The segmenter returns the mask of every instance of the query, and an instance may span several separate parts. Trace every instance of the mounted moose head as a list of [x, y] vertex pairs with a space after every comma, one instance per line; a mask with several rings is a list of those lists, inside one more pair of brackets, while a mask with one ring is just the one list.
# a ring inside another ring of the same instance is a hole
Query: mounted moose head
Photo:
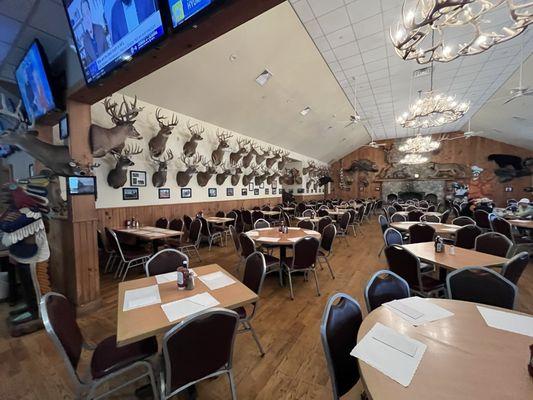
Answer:
[[267, 177], [267, 181], [266, 179], [268, 185], [272, 185], [273, 183], [274, 182], [278, 180], [278, 179], [281, 175], [279, 171], [275, 172], [271, 175]]
[[229, 147], [228, 141], [233, 135], [229, 133], [221, 132], [217, 132], [218, 146], [212, 153], [211, 160], [215, 166], [222, 164], [224, 156], [225, 149], [228, 149]]
[[250, 140], [242, 139], [237, 139], [238, 149], [236, 152], [231, 152], [230, 155], [230, 163], [233, 164], [237, 164], [241, 159], [247, 152], [247, 147], [251, 142]]
[[183, 149], [184, 155], [187, 157], [191, 157], [195, 154], [198, 145], [198, 141], [204, 140], [201, 134], [205, 132], [205, 128], [201, 127], [198, 124], [190, 125], [188, 121], [187, 127], [192, 137], [184, 144]]
[[257, 186], [263, 184], [268, 177], [269, 176], [269, 172], [268, 169], [264, 168], [260, 168], [260, 170], [261, 174], [255, 177], [255, 185]]
[[200, 155], [197, 154], [189, 158], [184, 155], [180, 156], [180, 160], [187, 169], [184, 171], [179, 171], [176, 177], [177, 183], [179, 187], [186, 187], [189, 183], [193, 175], [197, 173], [199, 162], [200, 164], [201, 159]]
[[255, 161], [256, 159], [256, 164], [259, 165], [263, 163], [268, 156], [270, 156], [271, 152], [271, 148], [268, 148], [264, 149], [263, 147], [259, 147], [262, 152], [262, 154], [256, 154]]
[[205, 171], [197, 173], [197, 182], [200, 187], [205, 187], [216, 172], [216, 167], [211, 163], [213, 162], [202, 159], [201, 163], [205, 169]]
[[167, 180], [168, 164], [174, 157], [172, 152], [169, 148], [162, 160], [156, 158], [152, 155], [150, 155], [158, 170], [152, 175], [152, 182], [153, 186], [159, 188], [165, 185]]
[[266, 159], [266, 165], [269, 169], [273, 167], [274, 165], [281, 157], [282, 149], [272, 150], [272, 156]]
[[10, 145], [15, 146], [43, 164], [52, 171], [53, 175], [64, 176], [80, 176], [90, 174], [90, 170], [97, 165], [88, 166], [84, 169], [79, 162], [75, 161], [70, 157], [69, 147], [61, 145], [54, 145], [38, 140], [36, 131], [29, 131], [29, 124], [23, 114], [21, 101], [11, 112], [7, 105], [4, 95], [0, 95], [0, 115], [4, 117], [5, 126], [9, 124], [10, 128], [3, 130], [0, 134], [0, 145]]
[[107, 114], [111, 116], [111, 120], [116, 126], [112, 128], [105, 128], [93, 124], [90, 128], [90, 140], [93, 157], [102, 157], [111, 152], [121, 153], [124, 147], [127, 138], [131, 138], [139, 140], [143, 138], [134, 127], [135, 119], [143, 108], [137, 106], [137, 98], [135, 97], [134, 101], [130, 103], [127, 102], [123, 95], [123, 101], [117, 111], [118, 103], [112, 102], [110, 98], [106, 98], [103, 103]]
[[260, 154], [256, 151], [256, 146], [257, 146], [255, 142], [250, 141], [250, 150], [247, 155], [246, 154], [243, 158], [242, 163], [243, 168], [249, 168], [252, 161], [254, 157], [255, 157]]
[[251, 166], [251, 172], [247, 174], [244, 175], [243, 178], [242, 182], [244, 186], [248, 186], [251, 181], [257, 176], [258, 176], [259, 171], [259, 167], [257, 166]]
[[232, 164], [231, 167], [233, 168], [233, 172], [231, 176], [231, 185], [235, 187], [236, 186], [238, 185], [241, 178], [242, 173], [243, 173], [241, 164], [236, 163], [234, 164]]
[[116, 164], [114, 168], [109, 171], [107, 178], [107, 182], [112, 188], [117, 189], [124, 186], [127, 180], [127, 174], [128, 168], [136, 164], [131, 160], [132, 155], [137, 155], [143, 153], [143, 149], [138, 146], [132, 147], [127, 147], [120, 153], [114, 151], [111, 153], [116, 160]]
[[169, 123], [165, 123], [166, 117], [161, 115], [160, 116], [161, 109], [157, 108], [156, 111], [156, 119], [159, 125], [160, 129], [156, 136], [152, 137], [149, 142], [149, 147], [150, 155], [154, 157], [159, 157], [165, 152], [166, 144], [173, 131], [173, 128], [178, 125], [179, 121], [175, 115], [173, 115], [172, 119]]
[[286, 151], [283, 151], [281, 154], [281, 159], [278, 163], [278, 170], [281, 171], [285, 169], [285, 166], [288, 161], [289, 161], [290, 157], [289, 158], [290, 152]]
[[228, 177], [231, 175], [232, 175], [232, 170], [226, 164], [222, 164], [222, 172], [216, 174], [216, 181], [217, 185], [223, 185], [227, 178]]

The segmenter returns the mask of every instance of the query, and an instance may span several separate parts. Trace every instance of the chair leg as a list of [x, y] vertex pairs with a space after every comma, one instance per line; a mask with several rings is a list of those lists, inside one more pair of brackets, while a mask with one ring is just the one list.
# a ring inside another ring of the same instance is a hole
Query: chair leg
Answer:
[[288, 274], [289, 280], [290, 294], [291, 300], [294, 300], [294, 296], [293, 289], [291, 273], [289, 272]]
[[259, 340], [253, 327], [252, 326], [250, 321], [247, 321], [245, 325], [246, 327], [246, 324], [249, 330], [250, 330], [253, 337], [259, 349], [262, 358], [265, 354], [265, 353], [261, 344]]
[[155, 378], [153, 369], [151, 366], [147, 366], [150, 382], [151, 388], [152, 386], [153, 398], [154, 400], [158, 400], [159, 399], [159, 395], [157, 382]]
[[378, 257], [382, 257], [381, 256], [385, 248], [385, 244], [383, 244], [378, 254]]
[[120, 275], [125, 263], [123, 263], [125, 262], [121, 259], [118, 266], [117, 265], [117, 269], [115, 273], [114, 278], [117, 279]]
[[199, 262], [201, 262], [202, 261], [198, 250], [198, 247], [195, 246], [195, 250], [196, 254], [197, 257]]
[[130, 260], [127, 264], [122, 280], [123, 281], [124, 281], [129, 270], [130, 268], [131, 262]]
[[332, 277], [332, 279], [335, 279], [334, 271], [333, 270], [329, 262], [329, 261], [328, 257], [326, 257], [324, 258], [329, 269], [330, 273]]
[[209, 237], [208, 239], [209, 247], [209, 251], [211, 251], [212, 244], [213, 240], [212, 237]]
[[237, 396], [235, 384], [233, 375], [232, 370], [228, 370], [228, 375], [230, 386], [231, 393], [232, 397], [232, 400], [237, 400]]
[[316, 272], [316, 271], [313, 267], [313, 270], [312, 270], [315, 280], [317, 292], [317, 296], [321, 296], [320, 290], [319, 287], [318, 278]]

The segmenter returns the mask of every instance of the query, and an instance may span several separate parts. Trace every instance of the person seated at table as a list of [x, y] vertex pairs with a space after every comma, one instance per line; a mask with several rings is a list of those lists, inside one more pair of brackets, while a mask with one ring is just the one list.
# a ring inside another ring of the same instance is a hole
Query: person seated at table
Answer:
[[527, 198], [522, 198], [518, 203], [518, 207], [517, 211], [515, 215], [520, 218], [527, 218], [531, 219], [533, 216], [533, 207], [530, 203], [530, 200]]

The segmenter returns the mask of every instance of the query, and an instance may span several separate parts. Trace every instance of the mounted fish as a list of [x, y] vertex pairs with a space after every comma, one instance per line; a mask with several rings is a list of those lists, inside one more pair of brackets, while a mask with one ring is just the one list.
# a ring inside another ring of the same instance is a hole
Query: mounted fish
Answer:
[[137, 107], [137, 96], [131, 104], [127, 102], [123, 95], [123, 100], [117, 111], [118, 104], [111, 101], [111, 98], [106, 98], [103, 103], [105, 108], [106, 113], [110, 116], [112, 121], [116, 125], [112, 128], [106, 128], [93, 124], [90, 126], [90, 141], [93, 157], [103, 157], [110, 152], [121, 153], [125, 145], [126, 139], [130, 138], [138, 140], [143, 138], [136, 129], [134, 125], [136, 121], [135, 119], [144, 107]]
[[198, 141], [203, 140], [202, 134], [205, 132], [205, 128], [201, 127], [198, 124], [190, 125], [188, 121], [187, 127], [192, 137], [184, 144], [183, 149], [184, 155], [187, 157], [191, 157], [195, 154], [198, 145]]
[[266, 159], [266, 165], [268, 169], [272, 168], [277, 161], [281, 158], [282, 151], [281, 149], [277, 149], [272, 151], [272, 156]]
[[168, 164], [174, 157], [172, 152], [169, 148], [162, 160], [154, 157], [153, 155], [149, 155], [155, 164], [157, 168], [156, 172], [152, 176], [152, 182], [153, 186], [159, 188], [165, 185], [167, 180]]
[[179, 158], [186, 168], [185, 171], [180, 171], [177, 173], [176, 180], [179, 187], [186, 187], [189, 183], [193, 175], [197, 173], [199, 164], [201, 160], [200, 155], [196, 154], [192, 157], [187, 157], [183, 155]]
[[246, 153], [248, 152], [247, 147], [251, 142], [251, 140], [243, 139], [237, 139], [238, 149], [239, 150], [230, 153], [230, 163], [233, 164], [237, 164]]
[[283, 151], [281, 154], [281, 159], [278, 163], [278, 169], [279, 171], [283, 171], [285, 168], [286, 163], [290, 160], [290, 156], [289, 158], [290, 152], [286, 151]]
[[244, 175], [242, 181], [242, 182], [244, 186], [248, 186], [251, 181], [257, 176], [259, 171], [259, 167], [254, 165], [250, 167], [251, 171], [250, 173]]
[[230, 166], [234, 169], [233, 170], [231, 177], [231, 185], [234, 187], [238, 185], [241, 178], [241, 176], [243, 172], [242, 167], [239, 163], [235, 163]]
[[154, 157], [160, 157], [165, 151], [167, 142], [169, 138], [173, 132], [174, 127], [178, 125], [179, 121], [175, 115], [172, 116], [172, 120], [168, 123], [165, 123], [166, 117], [161, 115], [161, 109], [157, 108], [156, 111], [156, 119], [159, 125], [160, 129], [156, 135], [150, 139], [149, 143], [149, 147], [150, 155]]
[[222, 164], [224, 160], [224, 153], [229, 147], [228, 141], [233, 135], [229, 133], [221, 132], [217, 131], [218, 147], [212, 152], [212, 156], [211, 158], [213, 165], [217, 166]]
[[250, 142], [250, 150], [247, 155], [244, 156], [242, 160], [242, 165], [245, 169], [250, 167], [251, 163], [256, 156], [259, 155], [256, 148], [257, 144], [254, 142]]
[[109, 171], [107, 178], [107, 182], [109, 186], [115, 189], [122, 187], [126, 184], [127, 180], [127, 176], [128, 168], [136, 164], [131, 160], [132, 156], [140, 154], [143, 152], [143, 149], [138, 146], [132, 147], [128, 146], [120, 153], [114, 151], [110, 154], [112, 154], [116, 161], [115, 167]]
[[204, 159], [202, 159], [201, 163], [205, 169], [205, 171], [199, 172], [197, 174], [197, 182], [200, 187], [205, 187], [209, 182], [212, 177], [216, 172], [216, 166], [213, 165], [211, 161], [208, 161]]
[[230, 167], [225, 163], [221, 165], [222, 171], [222, 172], [216, 174], [216, 181], [217, 185], [223, 185], [228, 177], [232, 175], [232, 171]]

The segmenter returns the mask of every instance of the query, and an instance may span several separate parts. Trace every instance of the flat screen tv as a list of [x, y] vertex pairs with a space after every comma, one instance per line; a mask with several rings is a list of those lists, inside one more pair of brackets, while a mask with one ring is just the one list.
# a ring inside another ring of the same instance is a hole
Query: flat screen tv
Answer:
[[87, 84], [92, 84], [114, 70], [122, 64], [131, 60], [133, 56], [162, 38], [165, 34], [163, 21], [157, 0], [110, 0], [106, 1], [94, 0], [63, 0], [69, 23]]
[[16, 69], [15, 74], [20, 94], [28, 117], [30, 121], [35, 121], [56, 108], [56, 105], [49, 78], [48, 69], [48, 63], [45, 55], [40, 43], [36, 40], [31, 45]]
[[213, 3], [213, 0], [167, 0], [169, 5], [173, 28], [175, 28], [182, 24], [186, 21], [206, 8]]
[[69, 176], [68, 179], [68, 193], [71, 195], [96, 195], [96, 178], [93, 176], [84, 176], [86, 177], [78, 176]]

